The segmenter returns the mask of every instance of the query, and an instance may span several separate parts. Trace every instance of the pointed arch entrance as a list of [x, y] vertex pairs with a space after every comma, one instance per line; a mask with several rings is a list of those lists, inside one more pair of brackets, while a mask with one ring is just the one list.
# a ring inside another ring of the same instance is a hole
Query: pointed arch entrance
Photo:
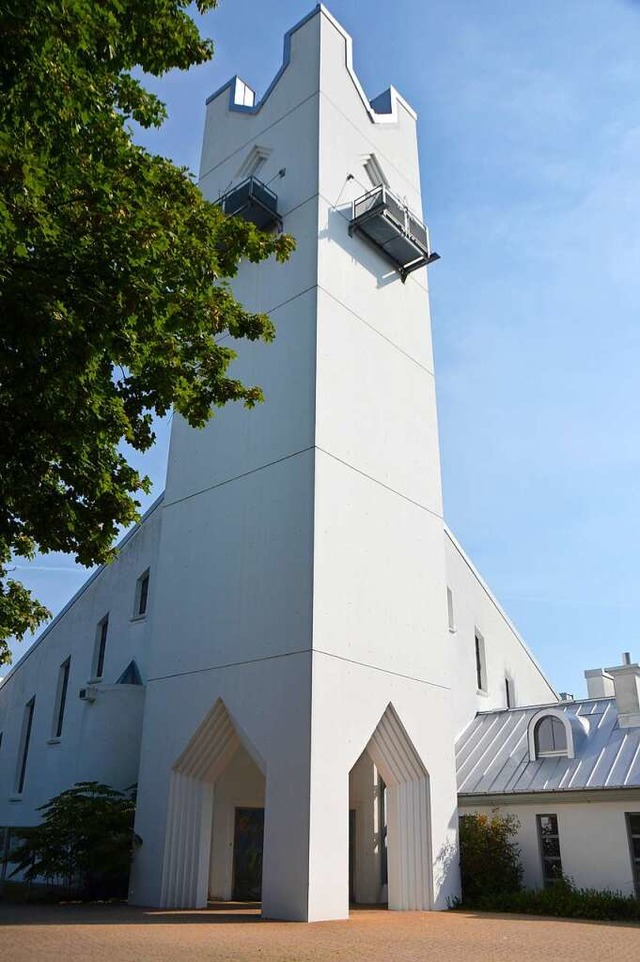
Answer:
[[245, 748], [262, 773], [265, 769], [262, 761], [248, 741], [240, 732], [232, 720], [222, 700], [218, 699], [172, 767], [166, 828], [161, 895], [162, 907], [201, 908], [206, 906], [208, 897], [214, 802], [214, 787], [241, 748]]
[[[389, 908], [396, 910], [429, 910], [432, 906], [432, 866], [431, 843], [430, 788], [428, 772], [400, 719], [393, 705], [389, 703], [366, 747], [366, 751], [385, 783], [386, 835], [386, 848]], [[379, 831], [379, 845], [381, 851], [383, 828], [381, 824]]]

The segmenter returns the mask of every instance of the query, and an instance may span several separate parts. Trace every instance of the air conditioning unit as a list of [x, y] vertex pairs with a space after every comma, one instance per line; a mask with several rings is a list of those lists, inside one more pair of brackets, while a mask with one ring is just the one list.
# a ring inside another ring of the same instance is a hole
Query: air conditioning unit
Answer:
[[79, 696], [80, 700], [84, 700], [88, 702], [93, 703], [97, 697], [98, 689], [94, 686], [90, 686], [85, 688], [81, 688], [79, 691]]

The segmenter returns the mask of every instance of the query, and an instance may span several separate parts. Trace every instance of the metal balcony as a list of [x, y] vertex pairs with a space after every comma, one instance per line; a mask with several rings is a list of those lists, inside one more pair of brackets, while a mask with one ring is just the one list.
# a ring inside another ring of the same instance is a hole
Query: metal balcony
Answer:
[[277, 195], [254, 176], [248, 178], [222, 196], [218, 202], [226, 215], [233, 216], [239, 216], [253, 223], [261, 230], [267, 231], [275, 228], [282, 229], [282, 220], [277, 211], [278, 200]]
[[440, 255], [431, 251], [428, 229], [385, 185], [381, 185], [353, 202], [352, 219], [349, 226], [349, 233], [361, 235], [376, 247], [395, 266], [404, 282], [409, 273], [438, 259]]

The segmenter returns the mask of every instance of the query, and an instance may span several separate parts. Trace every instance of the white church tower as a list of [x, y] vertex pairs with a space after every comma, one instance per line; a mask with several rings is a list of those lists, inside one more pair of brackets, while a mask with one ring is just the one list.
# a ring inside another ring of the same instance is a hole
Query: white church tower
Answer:
[[283, 66], [261, 101], [236, 77], [208, 100], [200, 182], [205, 195], [281, 227], [296, 238], [298, 248], [287, 264], [243, 265], [233, 289], [246, 307], [271, 314], [278, 332], [274, 345], [240, 344], [237, 376], [264, 387], [266, 402], [253, 412], [227, 407], [201, 432], [174, 417], [152, 620], [136, 828], [143, 840], [134, 864], [131, 897], [137, 904], [200, 907], [211, 897], [251, 896], [262, 852], [262, 904], [265, 917], [302, 920], [345, 919], [350, 898], [400, 909], [443, 909], [458, 887], [455, 851], [456, 794], [443, 526], [434, 378], [425, 264], [431, 256], [422, 218], [415, 112], [393, 88], [369, 103], [353, 70], [350, 37], [322, 6], [286, 34]]

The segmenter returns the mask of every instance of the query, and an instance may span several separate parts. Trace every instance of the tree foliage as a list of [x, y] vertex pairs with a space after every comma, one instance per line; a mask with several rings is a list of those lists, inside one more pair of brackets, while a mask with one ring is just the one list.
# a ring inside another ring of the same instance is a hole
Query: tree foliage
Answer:
[[60, 888], [68, 895], [89, 899], [126, 896], [131, 859], [134, 850], [141, 842], [133, 833], [135, 802], [132, 793], [121, 793], [99, 782], [81, 782], [53, 798], [39, 809], [43, 816], [41, 824], [27, 831], [12, 857], [14, 875], [21, 873], [27, 882], [47, 883]]
[[462, 898], [463, 904], [470, 905], [477, 904], [483, 899], [501, 894], [520, 891], [522, 884], [522, 870], [519, 847], [514, 840], [519, 826], [519, 820], [513, 815], [505, 815], [494, 809], [491, 815], [477, 814], [461, 816], [459, 821], [460, 855]]
[[[133, 143], [131, 120], [145, 128], [163, 123], [165, 107], [134, 75], [136, 68], [154, 76], [208, 61], [213, 45], [202, 37], [187, 12], [188, 0], [0, 0], [0, 664], [9, 657], [4, 639], [33, 629], [48, 614], [19, 582], [6, 577], [12, 555], [29, 556], [34, 550], [71, 552], [86, 566], [111, 560], [116, 532], [136, 519], [136, 495], [150, 484], [126, 461], [121, 441], [142, 452], [154, 442], [152, 419], [173, 407], [194, 426], [203, 426], [214, 406], [237, 400], [250, 407], [262, 398], [260, 388], [234, 379], [227, 368], [235, 355], [229, 341], [218, 342], [223, 331], [240, 338], [271, 340], [275, 331], [266, 315], [247, 311], [235, 300], [226, 280], [235, 274], [240, 260], [286, 259], [293, 248], [292, 238], [261, 233], [251, 224], [224, 216], [218, 207], [204, 200], [189, 172]], [[217, 0], [198, 0], [199, 12], [214, 8]]]

